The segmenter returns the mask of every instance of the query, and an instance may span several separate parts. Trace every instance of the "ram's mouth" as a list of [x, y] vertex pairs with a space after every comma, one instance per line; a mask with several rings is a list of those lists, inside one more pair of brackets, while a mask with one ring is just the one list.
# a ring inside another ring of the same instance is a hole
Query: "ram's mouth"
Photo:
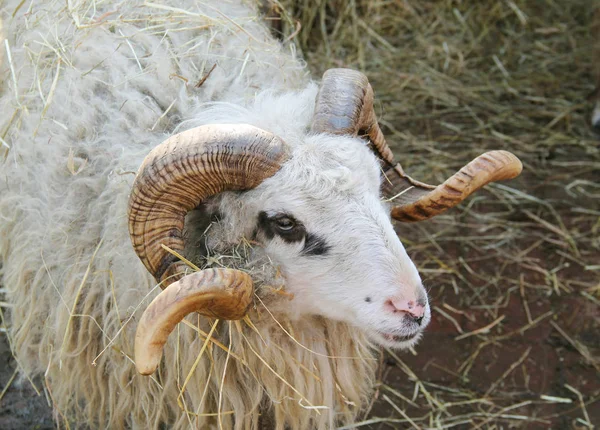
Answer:
[[373, 340], [374, 340], [379, 344], [386, 347], [402, 349], [407, 348], [414, 345], [419, 338], [421, 331], [417, 331], [408, 335], [390, 333], [379, 331], [375, 331], [372, 336]]
[[386, 340], [390, 342], [399, 343], [409, 341], [414, 339], [419, 333], [420, 332], [416, 332], [412, 334], [406, 335], [396, 335], [387, 333], [379, 332], [379, 335], [383, 337]]

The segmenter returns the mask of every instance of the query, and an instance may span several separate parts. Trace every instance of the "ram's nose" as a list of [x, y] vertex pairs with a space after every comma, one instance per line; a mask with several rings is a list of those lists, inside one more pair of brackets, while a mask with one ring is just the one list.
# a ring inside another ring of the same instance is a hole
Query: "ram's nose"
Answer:
[[427, 302], [423, 299], [408, 298], [396, 296], [397, 297], [392, 297], [386, 301], [386, 308], [395, 313], [401, 312], [412, 318], [416, 322], [420, 324], [425, 314]]

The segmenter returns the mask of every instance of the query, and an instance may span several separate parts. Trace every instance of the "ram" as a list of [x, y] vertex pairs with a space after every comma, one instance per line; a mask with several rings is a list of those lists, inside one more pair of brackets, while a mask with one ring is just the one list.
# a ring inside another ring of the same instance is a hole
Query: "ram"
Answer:
[[412, 222], [432, 217], [455, 205], [489, 181], [516, 177], [522, 166], [512, 154], [498, 150], [480, 156], [437, 188], [411, 179], [394, 160], [375, 118], [372, 90], [364, 74], [339, 68], [326, 72], [319, 86], [311, 81], [293, 49], [273, 39], [253, 8], [242, 2], [219, 2], [219, 10], [205, 2], [177, 1], [159, 3], [72, 1], [30, 2], [8, 0], [1, 9], [5, 33], [0, 126], [3, 148], [0, 238], [3, 280], [12, 309], [9, 322], [13, 352], [24, 374], [43, 376], [58, 419], [93, 428], [174, 428], [187, 427], [323, 429], [353, 421], [371, 394], [376, 364], [373, 349], [379, 345], [402, 349], [416, 343], [430, 319], [429, 303], [418, 272], [395, 233], [391, 218]]

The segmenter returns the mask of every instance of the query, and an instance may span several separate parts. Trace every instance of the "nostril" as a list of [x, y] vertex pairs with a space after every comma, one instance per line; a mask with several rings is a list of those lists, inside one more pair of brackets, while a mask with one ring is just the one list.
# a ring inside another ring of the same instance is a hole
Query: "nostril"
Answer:
[[422, 319], [423, 321], [424, 316], [419, 316], [421, 317], [413, 317], [414, 321], [419, 325], [421, 325]]

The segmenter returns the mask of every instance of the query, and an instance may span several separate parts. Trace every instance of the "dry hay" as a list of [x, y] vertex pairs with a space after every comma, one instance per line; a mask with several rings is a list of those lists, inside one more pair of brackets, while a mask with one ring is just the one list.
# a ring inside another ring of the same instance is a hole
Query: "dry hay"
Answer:
[[570, 426], [585, 428], [600, 422], [599, 338], [600, 270], [600, 155], [598, 141], [589, 129], [586, 96], [593, 89], [590, 30], [593, 1], [493, 1], [469, 2], [408, 0], [395, 2], [301, 0], [272, 6], [283, 14], [279, 23], [284, 36], [293, 38], [302, 49], [316, 77], [329, 67], [354, 67], [367, 73], [376, 92], [379, 118], [391, 146], [407, 172], [423, 181], [439, 182], [485, 149], [507, 149], [521, 157], [525, 171], [517, 181], [492, 185], [449, 214], [411, 226], [398, 225], [398, 231], [429, 286], [433, 308], [433, 324], [413, 355], [387, 352], [379, 381], [376, 400], [364, 418], [364, 428], [528, 428]]
[[332, 67], [352, 67], [366, 72], [373, 86], [384, 133], [407, 172], [420, 180], [440, 182], [482, 151], [506, 148], [520, 157], [525, 167], [521, 177], [508, 183], [494, 184], [450, 213], [420, 224], [396, 228], [419, 268], [432, 298], [433, 321], [415, 356], [389, 352], [379, 381], [378, 398], [363, 424], [369, 428], [493, 428], [588, 427], [600, 424], [600, 337], [600, 149], [587, 121], [591, 109], [585, 98], [593, 89], [591, 23], [594, 1], [425, 1], [373, 2], [355, 1], [284, 2], [289, 34], [301, 26], [297, 39], [315, 76]]

